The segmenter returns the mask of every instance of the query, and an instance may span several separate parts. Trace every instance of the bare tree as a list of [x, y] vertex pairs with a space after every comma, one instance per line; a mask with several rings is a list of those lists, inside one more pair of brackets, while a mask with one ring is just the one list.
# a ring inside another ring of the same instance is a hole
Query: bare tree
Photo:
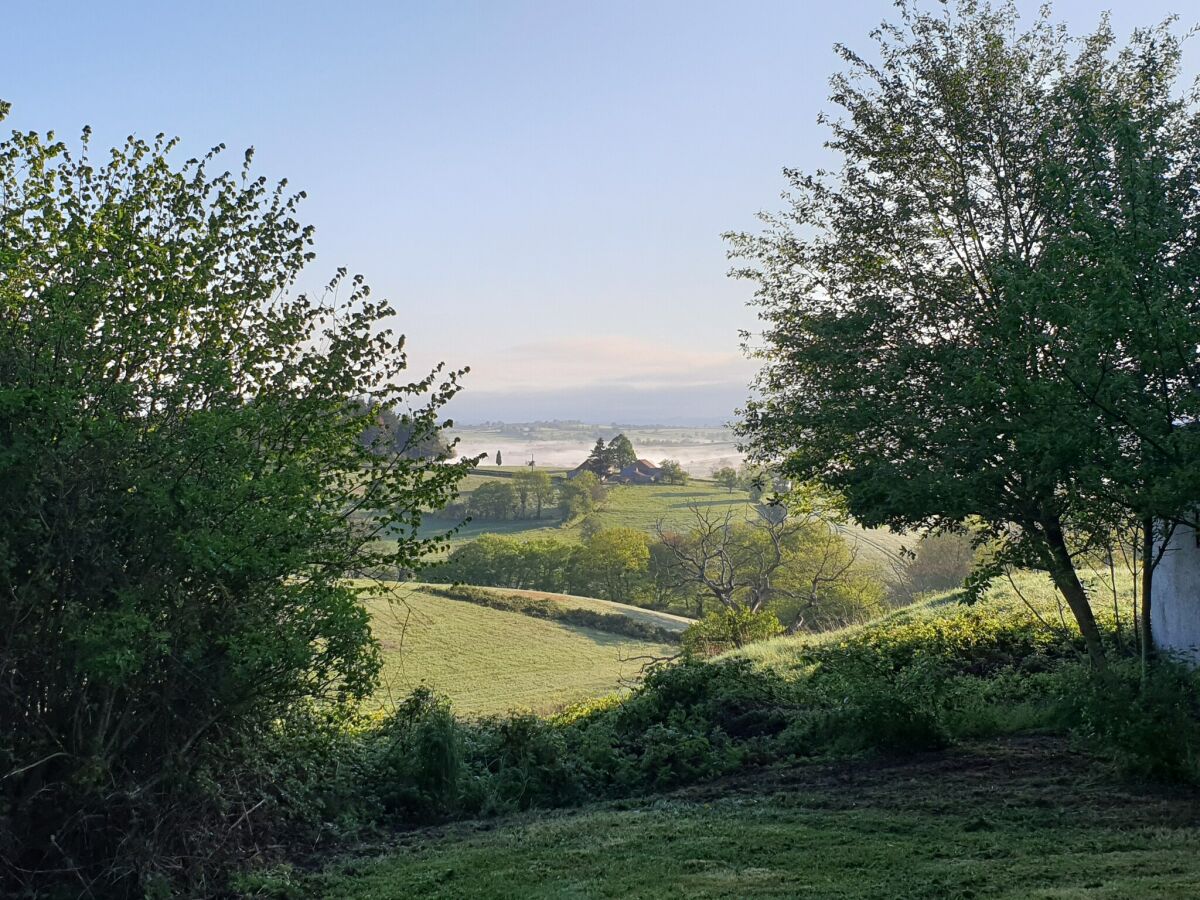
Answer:
[[732, 510], [718, 514], [699, 506], [689, 506], [695, 524], [687, 535], [665, 530], [661, 521], [655, 526], [658, 538], [674, 559], [681, 578], [698, 587], [725, 608], [760, 612], [770, 603], [787, 610], [785, 621], [791, 631], [828, 626], [831, 614], [839, 623], [862, 617], [863, 609], [880, 605], [884, 588], [875, 582], [869, 597], [859, 597], [853, 586], [862, 580], [858, 546], [848, 541], [817, 511], [793, 516], [783, 503], [757, 507], [754, 515], [741, 520]]

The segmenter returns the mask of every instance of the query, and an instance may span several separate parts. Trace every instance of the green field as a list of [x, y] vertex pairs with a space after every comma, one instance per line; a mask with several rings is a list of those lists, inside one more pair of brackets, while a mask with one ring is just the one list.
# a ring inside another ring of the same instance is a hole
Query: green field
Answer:
[[771, 769], [653, 799], [600, 804], [577, 811], [528, 814], [497, 823], [471, 823], [403, 835], [383, 858], [353, 861], [302, 882], [300, 895], [335, 900], [398, 900], [405, 897], [498, 898], [620, 897], [625, 898], [810, 898], [814, 900], [978, 898], [1190, 898], [1200, 895], [1200, 796], [1194, 788], [1157, 789], [1118, 782], [1056, 738], [1005, 739], [912, 757]]
[[[604, 527], [629, 527], [652, 534], [660, 520], [666, 529], [685, 530], [694, 522], [692, 506], [719, 516], [731, 511], [740, 516], [754, 515], [748, 492], [739, 490], [731, 492], [711, 481], [694, 479], [686, 485], [616, 485], [609, 488], [605, 499], [593, 514]], [[547, 509], [541, 520], [532, 518], [468, 523], [451, 538], [452, 547], [491, 533], [529, 538], [549, 536], [574, 543], [582, 540], [579, 521], [563, 526], [556, 509]], [[896, 553], [904, 543], [913, 541], [883, 530], [868, 530], [850, 524], [843, 531], [851, 541], [860, 543], [864, 558], [882, 559]], [[463, 480], [461, 494], [466, 496], [488, 480], [509, 478], [523, 466], [479, 468]], [[441, 519], [428, 520], [422, 532], [428, 536], [445, 532], [451, 523]], [[554, 475], [561, 475], [564, 470], [546, 469]]]
[[[635, 657], [669, 655], [676, 647], [558, 623], [427, 594], [412, 585], [373, 589], [366, 602], [386, 659], [377, 700], [385, 705], [401, 699], [422, 683], [449, 697], [459, 715], [481, 715], [520, 709], [546, 713], [569, 703], [621, 690], [624, 679], [636, 678], [642, 665]], [[563, 603], [608, 612], [627, 612], [671, 628], [685, 628], [687, 620], [588, 598], [563, 598]]]

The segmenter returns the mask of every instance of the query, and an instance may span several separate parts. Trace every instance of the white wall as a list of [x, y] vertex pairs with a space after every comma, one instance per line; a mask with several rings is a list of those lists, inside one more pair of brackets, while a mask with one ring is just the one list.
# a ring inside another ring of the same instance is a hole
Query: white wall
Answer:
[[1180, 524], [1176, 528], [1161, 561], [1154, 572], [1151, 617], [1151, 628], [1155, 645], [1160, 649], [1174, 652], [1200, 666], [1200, 548], [1193, 528]]

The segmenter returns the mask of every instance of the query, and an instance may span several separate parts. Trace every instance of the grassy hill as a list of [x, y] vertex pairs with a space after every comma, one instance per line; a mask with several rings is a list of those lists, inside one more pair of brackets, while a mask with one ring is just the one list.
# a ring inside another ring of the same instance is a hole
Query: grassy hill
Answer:
[[[500, 713], [516, 709], [548, 712], [567, 704], [621, 690], [623, 679], [636, 677], [642, 664], [634, 657], [669, 655], [675, 648], [591, 629], [567, 625], [436, 596], [409, 585], [374, 589], [367, 600], [376, 636], [380, 639], [386, 660], [378, 700], [384, 704], [401, 699], [422, 683], [450, 698], [457, 713], [465, 715]], [[564, 604], [643, 617], [665, 627], [683, 629], [686, 619], [587, 598], [561, 597]]]

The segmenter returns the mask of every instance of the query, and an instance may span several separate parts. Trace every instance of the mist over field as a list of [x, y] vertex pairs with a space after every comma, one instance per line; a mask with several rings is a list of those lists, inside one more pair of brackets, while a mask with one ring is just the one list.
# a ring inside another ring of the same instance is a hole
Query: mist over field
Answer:
[[732, 432], [725, 427], [657, 427], [555, 423], [551, 424], [507, 424], [501, 425], [458, 426], [452, 434], [461, 441], [456, 449], [459, 456], [488, 455], [480, 465], [485, 468], [495, 463], [495, 455], [498, 450], [505, 465], [520, 465], [533, 459], [538, 467], [572, 468], [584, 461], [598, 437], [608, 441], [618, 433], [624, 433], [631, 441], [639, 457], [656, 463], [668, 458], [677, 460], [692, 476], [707, 477], [716, 469], [726, 466], [737, 467], [744, 460]]

